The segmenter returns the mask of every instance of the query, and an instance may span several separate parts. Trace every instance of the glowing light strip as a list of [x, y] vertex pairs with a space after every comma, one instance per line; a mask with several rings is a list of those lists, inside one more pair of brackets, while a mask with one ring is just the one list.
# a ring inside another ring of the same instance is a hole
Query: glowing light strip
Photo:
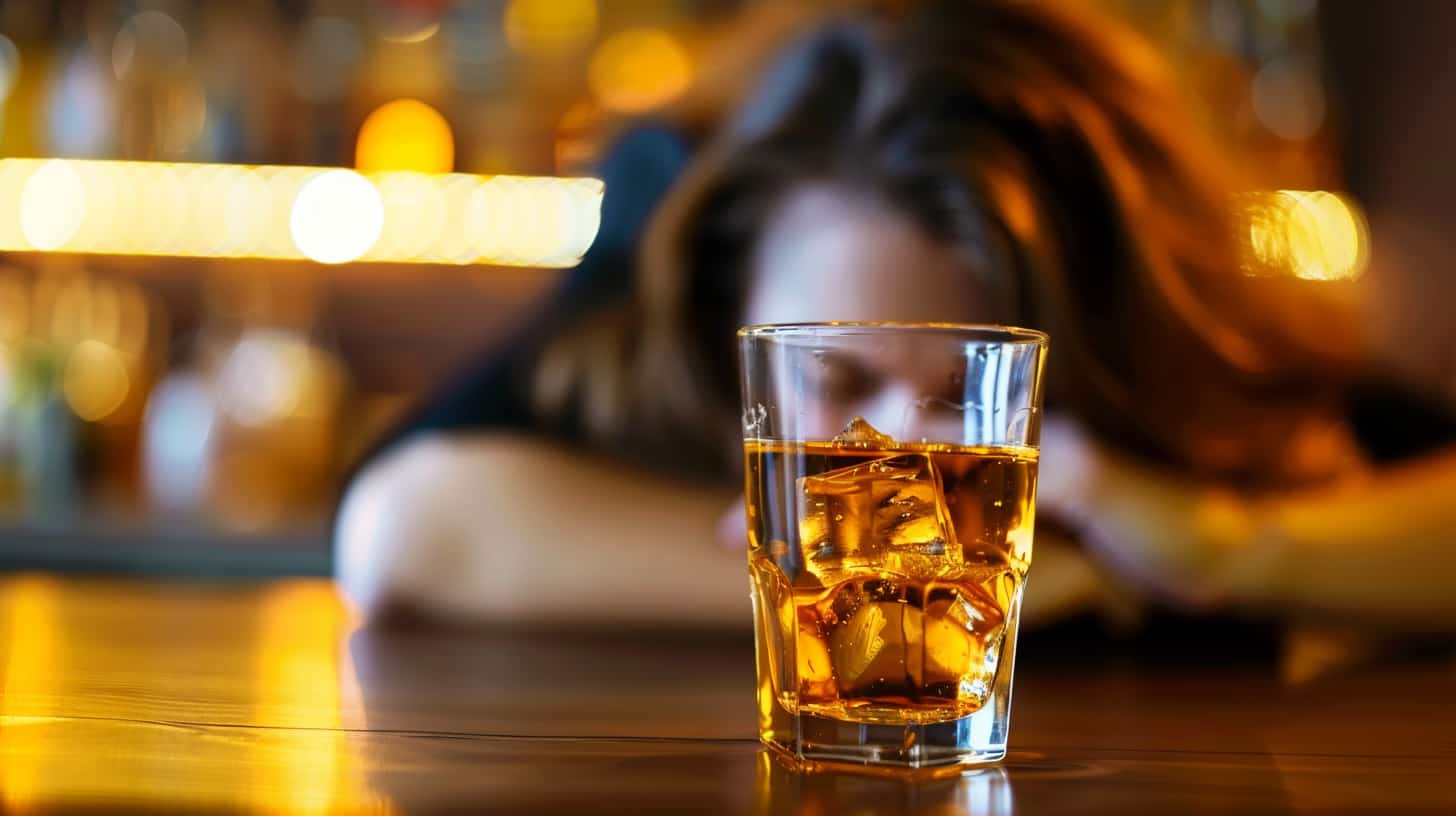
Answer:
[[341, 168], [101, 161], [58, 159], [0, 159], [0, 250], [226, 258], [306, 259], [328, 264], [352, 261], [562, 267], [574, 265], [594, 240], [599, 227], [603, 184], [599, 179], [386, 172], [366, 176]]

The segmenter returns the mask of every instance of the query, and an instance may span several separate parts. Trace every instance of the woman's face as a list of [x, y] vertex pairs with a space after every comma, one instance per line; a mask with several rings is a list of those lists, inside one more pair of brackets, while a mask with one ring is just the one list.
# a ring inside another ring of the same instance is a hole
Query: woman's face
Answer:
[[843, 321], [951, 322], [994, 322], [986, 293], [965, 260], [950, 247], [934, 240], [910, 220], [873, 200], [826, 186], [815, 186], [791, 193], [769, 222], [752, 255], [752, 271], [744, 324]]
[[[990, 300], [964, 257], [929, 236], [914, 223], [877, 202], [827, 187], [807, 187], [790, 195], [768, 225], [752, 256], [751, 285], [746, 299], [745, 324], [852, 321], [943, 322], [995, 322]], [[880, 431], [904, 439], [959, 433], [963, 382], [947, 382], [947, 374], [965, 361], [932, 359], [907, 337], [904, 342], [887, 342], [873, 350], [857, 349], [853, 357], [837, 351], [820, 354], [816, 365], [797, 370], [806, 379], [793, 390], [812, 398], [798, 417], [800, 433], [826, 439], [840, 431], [851, 417], [862, 416]], [[930, 413], [906, 414], [909, 404], [923, 405]]]

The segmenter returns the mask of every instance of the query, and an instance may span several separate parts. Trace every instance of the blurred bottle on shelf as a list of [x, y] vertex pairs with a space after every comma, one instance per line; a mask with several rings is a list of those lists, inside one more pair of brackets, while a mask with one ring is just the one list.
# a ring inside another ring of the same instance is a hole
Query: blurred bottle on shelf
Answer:
[[0, 269], [0, 510], [13, 507], [18, 503], [20, 491], [16, 443], [18, 415], [15, 404], [18, 385], [21, 346], [24, 341], [29, 311], [28, 291], [12, 268]]
[[0, 320], [6, 328], [0, 332], [0, 477], [0, 499], [11, 508], [19, 508], [34, 522], [67, 523], [88, 504], [130, 512], [140, 500], [137, 454], [141, 416], [149, 387], [165, 356], [165, 331], [160, 330], [161, 310], [132, 281], [102, 279], [68, 262], [55, 262], [33, 275], [11, 267], [0, 272]]
[[341, 450], [349, 443], [348, 379], [344, 365], [318, 338], [318, 280], [257, 275], [255, 268], [218, 270], [206, 286], [201, 327], [191, 339], [187, 365], [168, 371], [171, 328], [162, 305], [128, 277], [103, 277], [69, 259], [49, 258], [38, 272], [0, 266], [0, 512], [21, 514], [29, 523], [66, 526], [95, 511], [108, 517], [131, 516], [151, 510], [251, 531], [321, 521], [337, 484]]
[[190, 364], [169, 374], [158, 386], [147, 410], [144, 469], [149, 493], [157, 507], [173, 513], [210, 515], [232, 528], [252, 531], [320, 521], [336, 484], [348, 377], [341, 362], [315, 339], [317, 294], [308, 281], [220, 273], [209, 282], [205, 321]]

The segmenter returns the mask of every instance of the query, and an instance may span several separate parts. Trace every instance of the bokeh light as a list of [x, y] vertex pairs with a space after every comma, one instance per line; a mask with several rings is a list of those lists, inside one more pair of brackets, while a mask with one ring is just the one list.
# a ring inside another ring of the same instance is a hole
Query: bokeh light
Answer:
[[412, 28], [405, 28], [383, 35], [386, 40], [397, 43], [406, 44], [413, 44], [426, 42], [436, 35], [440, 29], [440, 24], [437, 20], [420, 24]]
[[50, 160], [41, 165], [26, 181], [20, 199], [20, 214], [22, 231], [27, 241], [36, 249], [53, 250], [61, 248], [73, 237], [81, 225], [85, 209], [84, 189], [80, 177], [67, 160]]
[[1270, 61], [1255, 74], [1250, 86], [1250, 99], [1255, 116], [1271, 132], [1285, 139], [1296, 141], [1308, 140], [1317, 133], [1325, 121], [1326, 111], [1325, 95], [1317, 67], [1309, 61], [1288, 57], [1282, 57]]
[[136, 73], [158, 74], [175, 71], [187, 61], [189, 46], [188, 37], [183, 27], [173, 18], [158, 10], [144, 10], [131, 17], [118, 31], [112, 45], [111, 58], [113, 71], [117, 79], [127, 79]]
[[1355, 280], [1363, 274], [1369, 258], [1369, 232], [1361, 210], [1355, 202], [1332, 192], [1283, 190], [1270, 193], [1251, 194], [1241, 199], [1239, 215], [1244, 225], [1244, 270], [1249, 275], [1290, 276], [1306, 280]]
[[149, 493], [162, 507], [177, 510], [192, 508], [201, 504], [209, 489], [211, 450], [215, 440], [216, 408], [212, 391], [202, 379], [194, 374], [176, 373], [161, 381], [148, 397], [144, 424], [143, 470]]
[[436, 263], [470, 263], [478, 257], [474, 252], [474, 243], [466, 225], [466, 220], [472, 195], [481, 183], [479, 177], [462, 174], [453, 174], [437, 178], [440, 205], [444, 208], [444, 221], [437, 240], [420, 256], [420, 260]]
[[95, 339], [87, 339], [76, 345], [69, 355], [62, 375], [62, 388], [66, 401], [78, 418], [90, 422], [103, 421], [124, 404], [131, 388], [131, 380], [125, 360], [113, 346]]
[[263, 243], [263, 236], [268, 227], [269, 217], [274, 208], [269, 187], [257, 170], [242, 168], [240, 173], [226, 175], [222, 182], [222, 244], [218, 253], [227, 256], [244, 256], [259, 252]]
[[293, 235], [293, 220], [298, 198], [305, 184], [318, 173], [318, 169], [299, 167], [261, 167], [258, 172], [265, 183], [270, 206], [266, 211], [267, 219], [260, 234], [257, 253], [271, 258], [295, 253], [310, 257], [297, 242]]
[[496, 176], [483, 183], [472, 193], [466, 215], [466, 232], [475, 240], [474, 255], [497, 258], [508, 264], [514, 262], [512, 238], [520, 232], [516, 220], [521, 212], [510, 206], [511, 178], [506, 176]]
[[77, 228], [66, 244], [67, 249], [84, 251], [96, 246], [104, 245], [121, 231], [115, 222], [135, 209], [134, 202], [118, 200], [116, 193], [116, 168], [99, 163], [85, 162], [70, 165], [82, 187], [82, 197], [85, 203]]
[[[114, 152], [122, 134], [116, 125], [125, 107], [114, 92], [114, 80], [90, 50], [78, 49], [62, 62], [58, 74], [51, 79], [53, 91], [39, 101], [44, 111], [43, 139], [50, 149], [63, 156], [80, 156], [103, 155]], [[11, 108], [16, 114], [22, 111]]]
[[[373, 2], [368, 4], [367, 19], [374, 33], [385, 42], [408, 45], [428, 42], [440, 32], [443, 17], [448, 14], [455, 0], [389, 0], [389, 2]], [[500, 8], [498, 3], [486, 4]]]
[[357, 259], [366, 253], [380, 237], [383, 227], [384, 211], [379, 192], [366, 178], [352, 171], [339, 169], [322, 172], [307, 181], [299, 191], [290, 214], [290, 233], [299, 250], [310, 259], [327, 264], [343, 263]]
[[415, 259], [427, 254], [430, 248], [438, 243], [447, 225], [448, 217], [441, 178], [412, 172], [378, 174], [373, 179], [385, 204], [384, 231], [369, 255]]
[[538, 56], [557, 56], [585, 44], [594, 35], [599, 17], [595, 0], [510, 0], [505, 10], [504, 28], [507, 39], [511, 46], [521, 53]]
[[412, 99], [400, 99], [385, 104], [376, 109], [365, 119], [358, 136], [356, 151], [356, 166], [361, 172], [414, 171], [425, 173], [449, 173], [454, 167], [454, 141], [450, 125], [443, 115], [425, 103]]
[[0, 251], [39, 251], [204, 257], [308, 259], [331, 264], [357, 260], [392, 263], [489, 264], [556, 267], [573, 265], [592, 243], [599, 226], [603, 184], [599, 179], [388, 171], [365, 176], [348, 169], [334, 168], [76, 160], [0, 159]]
[[133, 204], [132, 211], [146, 214], [145, 218], [134, 220], [132, 234], [145, 245], [167, 254], [175, 254], [181, 242], [193, 238], [186, 230], [189, 211], [187, 193], [175, 168], [163, 166], [155, 170], [144, 184], [137, 184], [136, 189], [141, 195], [141, 199]]
[[300, 402], [304, 383], [309, 375], [310, 349], [295, 337], [279, 331], [256, 330], [240, 340], [228, 355], [219, 373], [217, 386], [223, 411], [236, 422], [248, 426], [259, 426], [284, 419], [292, 415]]
[[691, 83], [693, 70], [692, 63], [685, 49], [667, 32], [653, 29], [635, 29], [614, 34], [601, 44], [591, 59], [587, 79], [593, 94], [604, 107], [623, 113], [641, 113], [671, 101], [682, 93]]

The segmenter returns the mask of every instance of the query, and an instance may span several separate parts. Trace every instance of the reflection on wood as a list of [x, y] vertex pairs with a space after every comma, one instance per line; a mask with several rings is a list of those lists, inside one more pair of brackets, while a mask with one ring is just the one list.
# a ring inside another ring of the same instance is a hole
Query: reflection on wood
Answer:
[[846, 813], [1364, 812], [1456, 812], [1451, 665], [1415, 663], [1283, 689], [1273, 670], [1086, 668], [1020, 666], [1011, 756], [1003, 766], [947, 780], [916, 782], [858, 776], [793, 774], [759, 751], [754, 732], [752, 646], [740, 640], [558, 634], [358, 631], [326, 582], [188, 585], [20, 576], [0, 580], [0, 800], [7, 812], [254, 812], [729, 813], [765, 816]]
[[[314, 814], [357, 810], [375, 799], [368, 791], [359, 754], [349, 748], [345, 714], [356, 729], [360, 723], [357, 684], [350, 664], [340, 656], [349, 630], [346, 612], [337, 595], [324, 583], [283, 581], [263, 591], [259, 600], [257, 648], [252, 651], [256, 661], [256, 720], [279, 724], [274, 761], [254, 763], [260, 776], [255, 789], [276, 791], [278, 799], [271, 803], [279, 813]], [[346, 709], [342, 702], [347, 695], [355, 704]]]
[[9, 812], [40, 797], [43, 785], [37, 778], [36, 745], [42, 725], [47, 721], [42, 712], [28, 715], [20, 713], [18, 701], [44, 690], [57, 670], [55, 655], [56, 589], [51, 581], [40, 577], [24, 577], [11, 581], [4, 597], [5, 662], [0, 697], [0, 764], [0, 797]]

